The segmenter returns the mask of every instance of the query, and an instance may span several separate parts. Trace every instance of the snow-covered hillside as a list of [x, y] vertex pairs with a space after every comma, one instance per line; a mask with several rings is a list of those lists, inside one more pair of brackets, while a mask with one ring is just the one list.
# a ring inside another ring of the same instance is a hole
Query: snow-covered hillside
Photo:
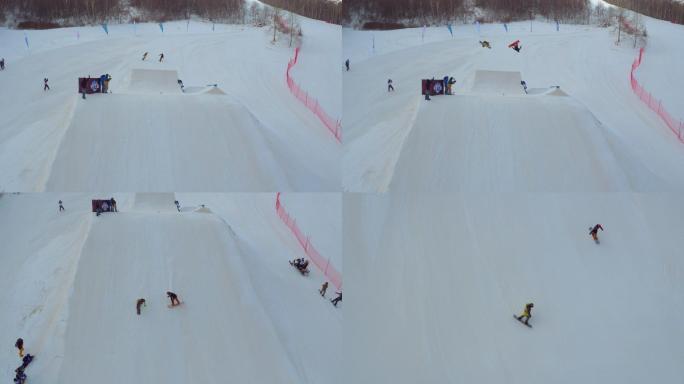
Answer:
[[[340, 375], [342, 314], [316, 291], [325, 279], [315, 268], [304, 278], [286, 261], [304, 255], [300, 246], [274, 212], [274, 194], [221, 195], [183, 194], [174, 197], [181, 202], [181, 213], [173, 206], [174, 194], [116, 195], [120, 213], [90, 214], [90, 195], [40, 193], [0, 196], [0, 241], [3, 245], [0, 273], [0, 341], [10, 347], [16, 338], [24, 337], [27, 352], [37, 356], [26, 371], [31, 383], [87, 383], [154, 382], [177, 383], [199, 382], [214, 383], [336, 383]], [[323, 228], [341, 228], [341, 215], [338, 195], [296, 206], [298, 211], [308, 215], [308, 223]], [[0, 374], [9, 381], [20, 362], [12, 348], [4, 348], [0, 358]], [[166, 290], [178, 293], [184, 305], [174, 309], [167, 308]], [[137, 317], [135, 303], [142, 296], [148, 303]], [[308, 200], [307, 196], [287, 194], [288, 202]], [[65, 212], [58, 212], [57, 201], [64, 200]], [[340, 240], [340, 234], [328, 233], [326, 237]], [[328, 241], [324, 247], [342, 248]], [[334, 296], [334, 289], [328, 289], [327, 299]]]
[[[558, 32], [554, 23], [509, 23], [507, 32], [502, 24], [482, 24], [479, 28], [473, 25], [455, 25], [453, 39], [446, 28], [409, 29], [393, 31], [343, 31], [345, 57], [351, 60], [351, 70], [344, 73], [344, 114], [346, 143], [343, 156], [343, 186], [348, 191], [542, 191], [559, 192], [582, 191], [674, 191], [684, 189], [684, 148], [668, 128], [632, 93], [629, 83], [629, 68], [637, 53], [629, 39], [616, 47], [611, 30], [587, 26], [561, 25]], [[684, 119], [677, 92], [684, 76], [681, 66], [674, 65], [681, 54], [678, 43], [684, 40], [684, 27], [644, 17], [650, 39], [643, 65], [651, 65], [637, 74], [641, 82], [664, 102], [677, 119]], [[496, 95], [496, 90], [485, 96], [477, 91], [479, 84], [475, 75], [478, 70], [519, 72], [530, 89], [546, 89], [558, 85], [566, 97], [544, 97], [540, 95]], [[435, 77], [439, 80], [447, 74], [458, 80], [454, 89], [456, 96], [439, 96], [428, 102], [420, 97], [420, 79]], [[523, 49], [518, 54], [506, 45], [518, 38]], [[392, 78], [396, 92], [387, 93], [387, 78]], [[481, 48], [479, 40], [489, 40], [493, 49]]]
[[[285, 69], [294, 50], [284, 35], [273, 45], [268, 29], [241, 25], [215, 25], [203, 21], [165, 23], [163, 34], [157, 24], [109, 25], [108, 36], [100, 26], [37, 31], [0, 30], [0, 57], [6, 58], [6, 68], [0, 75], [0, 191], [174, 191], [270, 191], [281, 190], [338, 191], [340, 184], [340, 146], [316, 117], [291, 95], [285, 82]], [[320, 104], [333, 116], [341, 118], [340, 27], [299, 17], [304, 36], [300, 62], [291, 74], [301, 86], [319, 99]], [[105, 73], [111, 74], [110, 95], [94, 94], [83, 100], [78, 96], [78, 77], [99, 76]], [[186, 93], [168, 94], [175, 81], [152, 75], [160, 70], [175, 70], [187, 89]], [[147, 69], [152, 79], [134, 75], [138, 69]], [[43, 78], [49, 78], [50, 91], [43, 91]], [[218, 84], [214, 92], [206, 93], [212, 84]], [[164, 61], [160, 63], [157, 55], [164, 52]], [[146, 61], [141, 60], [144, 52], [150, 52]]]
[[[360, 384], [381, 383], [529, 383], [681, 383], [684, 376], [684, 263], [681, 246], [684, 223], [684, 202], [677, 194], [610, 194], [437, 194], [433, 195], [395, 194], [381, 196], [350, 194], [344, 199], [344, 244], [346, 271], [345, 330], [344, 352], [346, 381]], [[534, 305], [529, 329], [511, 317], [531, 301]], [[599, 246], [590, 238], [587, 228], [597, 223], [603, 224]]]

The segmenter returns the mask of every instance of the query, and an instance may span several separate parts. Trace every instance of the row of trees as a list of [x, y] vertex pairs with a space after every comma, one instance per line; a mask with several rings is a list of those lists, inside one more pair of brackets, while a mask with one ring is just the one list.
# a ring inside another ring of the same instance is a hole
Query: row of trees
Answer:
[[617, 6], [632, 10], [645, 15], [679, 24], [684, 24], [684, 2], [672, 0], [606, 0], [607, 2]]
[[329, 0], [262, 0], [262, 2], [303, 16], [336, 24], [340, 24], [341, 20], [343, 4], [339, 1]]
[[[418, 25], [462, 19], [467, 20], [477, 19], [483, 21], [501, 21], [506, 22], [540, 16], [551, 19], [566, 20], [585, 20], [590, 12], [590, 5], [589, 0], [344, 0], [344, 22], [353, 24], [362, 21], [379, 21], [387, 23], [401, 22]], [[482, 11], [479, 15], [474, 15], [474, 6]]]
[[0, 0], [0, 19], [11, 13], [16, 19], [29, 21], [37, 25], [41, 23], [48, 25], [57, 22], [63, 25], [93, 23], [132, 17], [129, 13], [130, 7], [135, 8], [143, 14], [134, 18], [140, 21], [162, 21], [187, 18], [191, 15], [195, 15], [214, 20], [233, 20], [244, 19], [246, 13], [244, 0]]

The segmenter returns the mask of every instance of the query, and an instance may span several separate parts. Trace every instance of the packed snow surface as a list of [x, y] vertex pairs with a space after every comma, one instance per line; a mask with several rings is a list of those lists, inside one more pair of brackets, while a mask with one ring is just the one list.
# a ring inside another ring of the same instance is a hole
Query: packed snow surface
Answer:
[[[508, 23], [508, 32], [502, 24], [455, 25], [453, 38], [445, 27], [418, 28], [390, 31], [343, 31], [345, 58], [350, 58], [351, 70], [344, 73], [345, 147], [343, 157], [343, 187], [349, 191], [488, 191], [529, 192], [679, 191], [684, 189], [684, 148], [668, 128], [632, 93], [629, 83], [629, 69], [638, 52], [630, 38], [617, 47], [611, 29], [561, 24], [558, 32], [555, 23], [535, 22]], [[684, 76], [683, 67], [674, 65], [680, 59], [684, 27], [644, 17], [649, 37], [644, 64], [650, 66], [636, 74], [642, 83], [659, 97], [677, 119], [684, 119], [684, 114], [677, 104]], [[434, 96], [430, 102], [420, 96], [420, 79], [441, 79], [446, 75], [456, 78], [453, 96]], [[506, 46], [519, 38], [522, 49], [519, 54]], [[387, 78], [393, 79], [394, 92], [387, 92]], [[491, 49], [483, 48], [478, 41], [491, 42]], [[520, 80], [526, 81], [529, 94], [524, 93]]]
[[[0, 57], [6, 58], [6, 68], [0, 75], [0, 190], [11, 191], [211, 191], [339, 191], [341, 147], [318, 119], [289, 92], [285, 82], [286, 65], [294, 52], [287, 36], [280, 36], [274, 45], [267, 27], [259, 28], [248, 25], [224, 25], [192, 20], [164, 23], [164, 32], [154, 23], [110, 25], [108, 36], [100, 26], [65, 28], [40, 31], [22, 31], [0, 28]], [[333, 116], [341, 118], [340, 26], [298, 17], [304, 35], [300, 63], [292, 72], [293, 78]], [[78, 77], [97, 77], [106, 73], [111, 75], [110, 94], [93, 94], [82, 100], [77, 92]], [[43, 91], [42, 79], [49, 78], [50, 91]], [[183, 80], [187, 92], [182, 94], [177, 79]], [[159, 54], [164, 52], [164, 61], [159, 63]]]
[[[304, 255], [300, 246], [274, 212], [275, 194], [180, 194], [116, 194], [120, 213], [104, 213], [98, 217], [90, 212], [90, 198], [110, 198], [106, 196], [43, 193], [24, 195], [4, 195], [0, 197], [0, 241], [4, 247], [0, 262], [0, 341], [10, 347], [18, 337], [24, 338], [27, 352], [37, 356], [26, 371], [30, 383], [56, 383], [61, 384], [141, 382], [186, 383], [336, 383], [341, 374], [341, 307], [335, 308], [327, 301], [335, 294], [331, 288], [324, 299], [316, 291], [326, 278], [315, 268], [304, 278], [287, 261]], [[285, 194], [299, 212], [308, 213], [308, 223], [325, 228], [340, 228], [341, 212], [324, 207], [339, 205], [339, 195], [335, 200], [294, 204], [308, 197]], [[20, 362], [14, 348], [4, 348], [0, 356], [0, 375], [9, 382]], [[177, 292], [183, 305], [169, 309], [165, 291]], [[135, 306], [137, 298], [145, 298], [147, 303], [138, 317]], [[66, 210], [59, 213], [56, 201], [63, 200]], [[180, 213], [174, 206], [174, 198], [181, 203]]]
[[[580, 383], [681, 383], [684, 378], [684, 262], [680, 248], [684, 225], [684, 203], [678, 194], [572, 194], [432, 194], [428, 198], [415, 194], [362, 195], [351, 194], [344, 197], [344, 236], [345, 264], [355, 266], [347, 269], [345, 327], [354, 331], [344, 334], [344, 369], [346, 381], [361, 384], [382, 383], [509, 383], [513, 384]], [[530, 329], [513, 319], [529, 301], [534, 303]], [[604, 227], [598, 246], [589, 235], [589, 227], [599, 223]]]

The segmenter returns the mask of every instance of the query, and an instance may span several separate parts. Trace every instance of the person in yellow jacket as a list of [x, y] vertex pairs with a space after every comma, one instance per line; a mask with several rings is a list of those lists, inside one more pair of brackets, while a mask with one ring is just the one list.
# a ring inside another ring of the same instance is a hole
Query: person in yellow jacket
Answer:
[[24, 340], [21, 338], [19, 338], [15, 343], [15, 347], [18, 349], [20, 358], [23, 358], [24, 356]]
[[[521, 315], [517, 317], [517, 319], [527, 325], [529, 325], [528, 322], [531, 317], [531, 312], [534, 305], [533, 303], [527, 303]], [[523, 320], [524, 317], [524, 322]]]

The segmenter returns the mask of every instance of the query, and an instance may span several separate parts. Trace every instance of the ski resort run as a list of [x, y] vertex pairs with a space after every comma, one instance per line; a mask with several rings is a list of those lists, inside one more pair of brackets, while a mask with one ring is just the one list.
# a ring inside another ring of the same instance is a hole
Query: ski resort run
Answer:
[[[26, 353], [36, 357], [25, 370], [29, 383], [49, 383], [67, 384], [139, 382], [189, 383], [341, 383], [342, 302], [331, 303], [338, 295], [332, 283], [323, 298], [319, 290], [327, 278], [315, 267], [304, 277], [288, 264], [288, 260], [307, 256], [296, 239], [274, 211], [275, 194], [115, 194], [117, 211], [91, 212], [91, 198], [109, 202], [110, 196], [44, 193], [0, 196], [0, 243], [4, 244], [0, 268], [0, 338], [6, 346], [22, 337]], [[303, 217], [299, 224], [329, 263], [341, 270], [341, 196], [333, 194], [281, 194], [293, 217]], [[13, 348], [4, 348], [0, 356], [0, 374], [7, 381], [21, 362]], [[166, 292], [176, 293], [181, 305], [172, 306]]]
[[[586, 25], [558, 25], [539, 21], [502, 24], [453, 25], [453, 36], [446, 27], [411, 28], [391, 31], [363, 31], [343, 29], [343, 55], [350, 60], [350, 70], [344, 72], [345, 147], [343, 157], [343, 185], [345, 190], [356, 192], [412, 191], [429, 192], [471, 191], [514, 192], [559, 192], [684, 191], [684, 149], [678, 129], [684, 119], [681, 90], [684, 85], [681, 44], [684, 40], [684, 26], [644, 17], [649, 38], [638, 70], [632, 70], [632, 64], [639, 51], [628, 38], [616, 46], [612, 29]], [[429, 100], [421, 94], [421, 80], [434, 80], [441, 92], [444, 76], [455, 78], [452, 95], [434, 95]], [[630, 82], [630, 72], [649, 93], [634, 88], [635, 81]], [[393, 91], [385, 85], [392, 79]]]
[[[337, 126], [341, 117], [341, 27], [298, 16], [303, 34], [296, 67], [287, 66], [296, 49], [281, 35], [274, 44], [268, 27], [218, 24], [196, 20], [163, 23], [163, 30], [155, 23], [109, 25], [106, 32], [99, 26], [27, 31], [0, 28], [0, 55], [6, 59], [5, 70], [0, 73], [0, 91], [4, 95], [0, 108], [0, 191], [97, 191], [108, 190], [138, 192], [175, 191], [206, 192], [340, 191], [341, 144], [328, 125]], [[108, 74], [108, 93], [101, 93], [98, 81], [86, 83], [98, 87], [98, 93], [79, 94], [82, 83]], [[315, 106], [315, 110], [292, 94], [289, 87], [295, 83]], [[43, 88], [43, 79], [49, 79], [49, 90]]]

